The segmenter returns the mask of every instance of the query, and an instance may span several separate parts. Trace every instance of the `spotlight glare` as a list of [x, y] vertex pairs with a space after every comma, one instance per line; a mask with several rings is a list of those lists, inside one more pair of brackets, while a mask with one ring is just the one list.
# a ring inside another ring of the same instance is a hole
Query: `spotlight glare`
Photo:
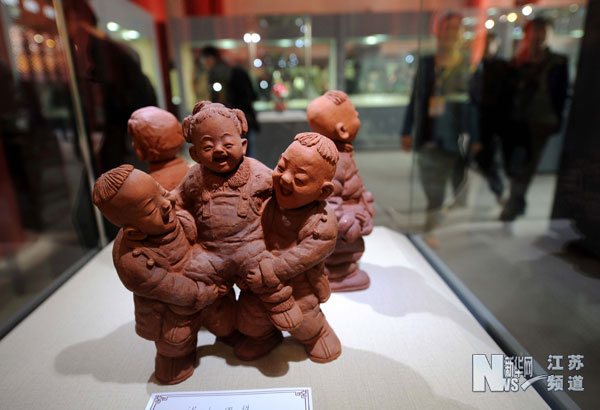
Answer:
[[106, 24], [107, 29], [112, 32], [118, 31], [120, 27], [120, 26], [118, 23], [114, 22], [111, 21]]

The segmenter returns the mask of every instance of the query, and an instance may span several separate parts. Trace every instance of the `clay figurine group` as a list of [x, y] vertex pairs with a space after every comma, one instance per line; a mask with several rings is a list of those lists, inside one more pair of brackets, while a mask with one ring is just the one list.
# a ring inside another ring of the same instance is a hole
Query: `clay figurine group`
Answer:
[[[113, 261], [121, 281], [134, 295], [136, 333], [156, 344], [155, 378], [163, 384], [176, 384], [191, 376], [196, 365], [197, 332], [203, 326], [224, 342], [233, 346], [235, 355], [242, 360], [254, 360], [267, 354], [282, 342], [284, 330], [304, 346], [307, 356], [315, 362], [324, 363], [334, 360], [341, 354], [341, 343], [319, 307], [328, 299], [332, 289], [341, 291], [363, 289], [369, 286], [369, 277], [356, 265], [365, 248], [362, 236], [372, 231], [373, 198], [365, 189], [353, 159], [352, 143], [360, 125], [358, 115], [347, 96], [339, 91], [331, 91], [311, 102], [306, 113], [313, 132], [297, 134], [272, 171], [255, 159], [245, 156], [247, 124], [242, 111], [206, 101], [198, 102], [181, 127], [175, 116], [155, 107], [147, 107], [134, 112], [128, 125], [138, 157], [150, 164], [150, 175], [125, 164], [101, 175], [94, 186], [93, 201], [108, 220], [121, 227], [113, 247]], [[175, 156], [184, 140], [191, 144], [190, 156], [197, 163], [190, 167]], [[233, 285], [240, 289], [237, 300]]]

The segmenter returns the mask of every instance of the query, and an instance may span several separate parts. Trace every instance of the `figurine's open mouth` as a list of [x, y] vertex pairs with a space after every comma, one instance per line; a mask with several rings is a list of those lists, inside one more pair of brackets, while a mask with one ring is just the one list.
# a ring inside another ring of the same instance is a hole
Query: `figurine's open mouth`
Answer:
[[171, 209], [168, 214], [162, 216], [163, 222], [165, 225], [173, 223], [174, 219], [174, 213]]
[[213, 162], [218, 165], [222, 166], [227, 165], [227, 159], [226, 157], [224, 158], [214, 159]]
[[284, 196], [289, 196], [294, 192], [290, 189], [288, 189], [284, 187], [280, 184], [279, 186], [281, 194]]

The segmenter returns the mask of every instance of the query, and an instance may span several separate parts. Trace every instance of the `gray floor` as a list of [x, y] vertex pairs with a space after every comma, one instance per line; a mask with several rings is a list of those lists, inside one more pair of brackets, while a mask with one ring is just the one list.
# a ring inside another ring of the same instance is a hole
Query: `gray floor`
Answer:
[[[600, 355], [596, 352], [600, 338], [600, 261], [570, 245], [578, 236], [567, 221], [549, 221], [554, 192], [555, 176], [548, 174], [537, 175], [528, 193], [528, 208], [525, 216], [510, 224], [500, 223], [497, 218], [501, 209], [486, 184], [476, 172], [469, 172], [465, 206], [450, 206], [444, 220], [436, 234], [439, 244], [435, 251], [450, 268], [542, 366], [547, 366], [548, 355], [563, 355], [566, 363], [568, 354], [584, 354], [584, 368], [578, 371], [548, 372], [563, 375], [565, 392], [568, 386], [568, 376], [579, 374], [584, 377], [584, 392], [571, 392], [570, 397], [583, 408], [600, 408], [600, 398], [591, 389], [600, 383]], [[377, 214], [374, 222], [402, 231], [419, 232], [423, 225], [425, 201], [422, 189], [412, 170], [412, 156], [398, 151], [366, 151], [356, 153], [356, 160], [367, 188], [374, 194]]]

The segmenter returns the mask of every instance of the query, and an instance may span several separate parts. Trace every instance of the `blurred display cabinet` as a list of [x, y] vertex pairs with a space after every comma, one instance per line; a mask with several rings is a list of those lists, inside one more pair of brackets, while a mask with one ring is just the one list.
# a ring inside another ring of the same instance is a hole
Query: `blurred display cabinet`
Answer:
[[[398, 136], [408, 103], [419, 56], [433, 52], [436, 45], [434, 26], [440, 13], [429, 12], [382, 13], [248, 17], [240, 16], [218, 17], [170, 17], [173, 49], [177, 66], [173, 102], [180, 105], [180, 115], [188, 115], [196, 101], [209, 99], [213, 84], [209, 84], [207, 71], [202, 62], [202, 49], [209, 45], [220, 49], [227, 63], [245, 68], [249, 73], [258, 97], [254, 108], [259, 112], [281, 109], [304, 110], [311, 100], [329, 89], [337, 88], [347, 91], [359, 112], [363, 126], [356, 142], [357, 148], [388, 148], [399, 147]], [[464, 29], [462, 48], [465, 56], [472, 64], [474, 70], [482, 54], [485, 41], [484, 33], [491, 30], [503, 39], [500, 54], [508, 60], [513, 55], [516, 44], [522, 37], [522, 21], [514, 22], [507, 20], [508, 10], [490, 8], [461, 10]], [[584, 10], [567, 7], [543, 10], [554, 20], [553, 48], [575, 58], [582, 33]], [[495, 21], [493, 29], [488, 29], [485, 25], [489, 19]]]

